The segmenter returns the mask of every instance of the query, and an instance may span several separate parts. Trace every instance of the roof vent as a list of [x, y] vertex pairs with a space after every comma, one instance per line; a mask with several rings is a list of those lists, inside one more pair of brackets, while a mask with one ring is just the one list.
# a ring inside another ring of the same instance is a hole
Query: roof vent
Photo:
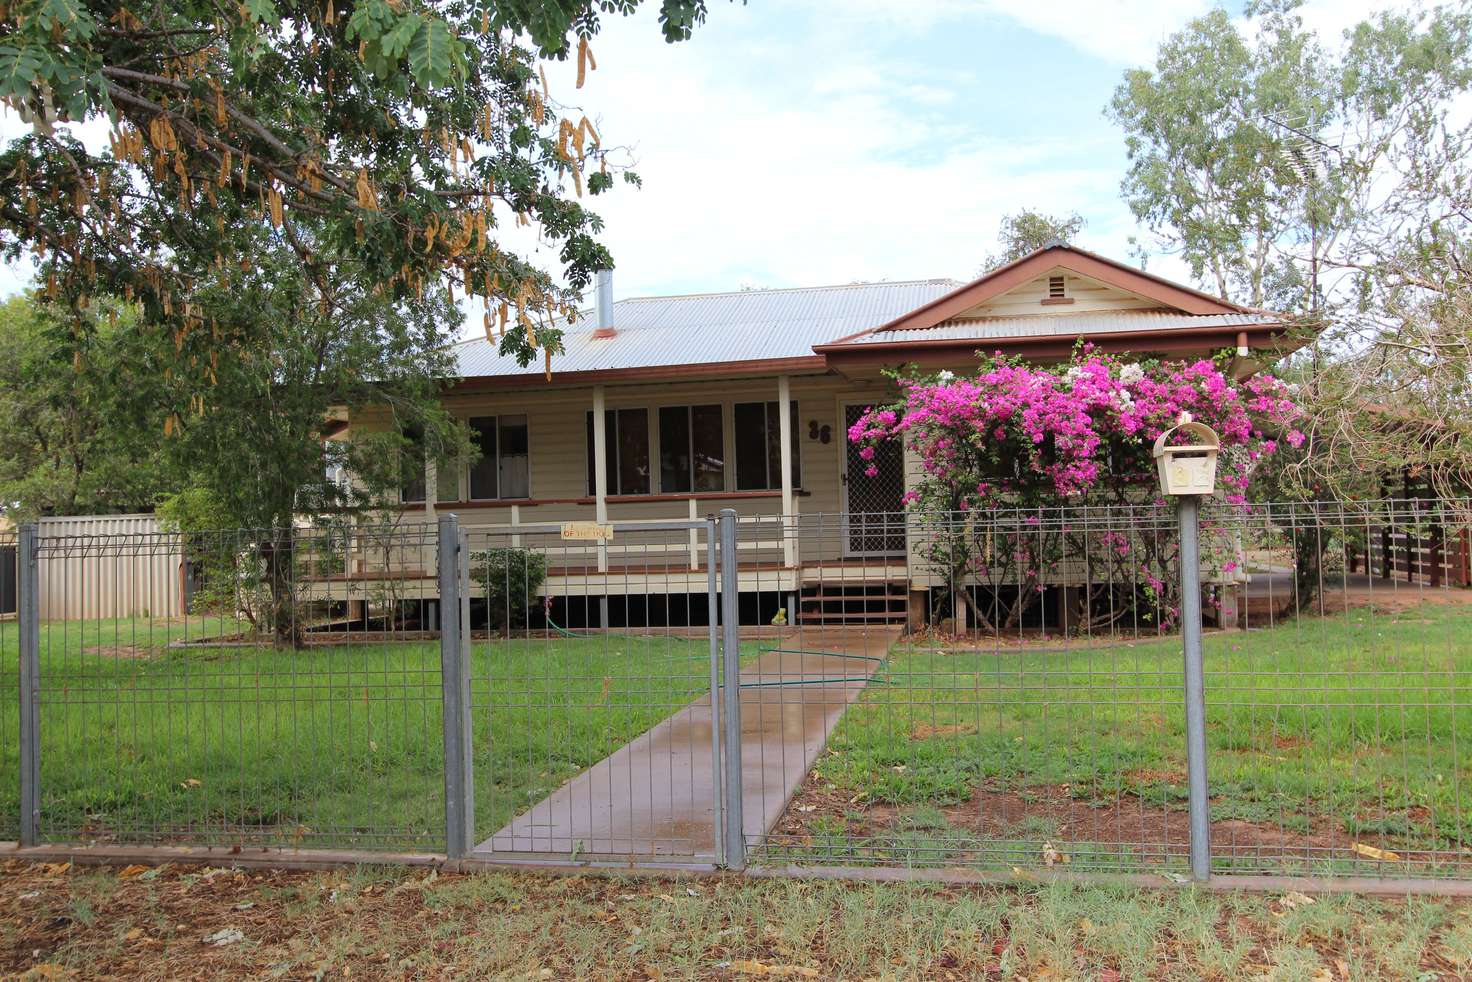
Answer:
[[1065, 275], [1060, 274], [1048, 276], [1048, 287], [1046, 296], [1040, 301], [1042, 305], [1070, 305], [1074, 303], [1073, 298], [1067, 296]]
[[596, 274], [596, 327], [592, 334], [594, 339], [606, 339], [614, 337], [616, 333], [613, 323], [613, 301], [611, 275], [611, 269], [599, 269]]

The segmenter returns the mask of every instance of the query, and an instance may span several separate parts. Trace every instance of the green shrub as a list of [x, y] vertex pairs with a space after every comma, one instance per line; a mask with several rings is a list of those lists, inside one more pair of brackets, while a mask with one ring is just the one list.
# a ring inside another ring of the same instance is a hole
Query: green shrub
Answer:
[[489, 623], [502, 630], [525, 624], [528, 612], [537, 601], [538, 592], [546, 577], [546, 558], [542, 553], [516, 548], [492, 548], [470, 553], [471, 577], [480, 588], [476, 595], [487, 600]]

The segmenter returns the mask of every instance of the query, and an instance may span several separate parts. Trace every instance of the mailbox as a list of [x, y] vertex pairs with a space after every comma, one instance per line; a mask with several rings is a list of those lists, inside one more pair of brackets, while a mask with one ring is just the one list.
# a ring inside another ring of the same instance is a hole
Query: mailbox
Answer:
[[[1215, 490], [1216, 465], [1219, 448], [1219, 437], [1209, 426], [1193, 421], [1186, 421], [1161, 433], [1154, 444], [1153, 455], [1156, 460], [1162, 489], [1168, 495], [1211, 495]], [[1176, 433], [1191, 438], [1194, 442], [1182, 445], [1167, 446], [1167, 441]]]

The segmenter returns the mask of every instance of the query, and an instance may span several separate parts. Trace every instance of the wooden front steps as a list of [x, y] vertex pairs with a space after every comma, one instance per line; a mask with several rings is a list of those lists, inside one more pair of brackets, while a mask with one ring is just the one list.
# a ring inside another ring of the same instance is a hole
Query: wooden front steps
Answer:
[[805, 587], [798, 599], [797, 623], [803, 625], [822, 625], [905, 624], [908, 617], [908, 596], [904, 582], [881, 581], [847, 586], [839, 586], [829, 583]]

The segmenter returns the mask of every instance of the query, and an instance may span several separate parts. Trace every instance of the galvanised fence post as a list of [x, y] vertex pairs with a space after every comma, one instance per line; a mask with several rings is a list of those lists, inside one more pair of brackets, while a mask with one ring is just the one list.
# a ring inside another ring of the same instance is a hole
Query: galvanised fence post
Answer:
[[1199, 496], [1183, 495], [1177, 500], [1180, 529], [1181, 606], [1184, 655], [1184, 687], [1189, 801], [1190, 865], [1192, 879], [1204, 882], [1210, 878], [1210, 830], [1205, 713], [1199, 535]]
[[40, 765], [39, 700], [40, 693], [39, 638], [39, 609], [38, 526], [32, 522], [20, 526], [18, 537], [17, 576], [17, 596], [19, 639], [19, 679], [20, 697], [19, 718], [20, 812], [19, 841], [21, 846], [33, 846], [39, 843], [40, 808]]
[[719, 866], [726, 866], [725, 825], [725, 798], [726, 792], [722, 759], [721, 699], [722, 637], [720, 625], [718, 540], [721, 528], [713, 516], [706, 516], [706, 548], [709, 661], [710, 682], [709, 695], [711, 710], [711, 760], [713, 801], [714, 863]]
[[743, 823], [741, 714], [740, 704], [739, 591], [737, 533], [737, 512], [733, 509], [723, 509], [720, 514], [721, 603], [722, 607], [724, 685], [721, 692], [723, 725], [725, 798], [725, 865], [732, 870], [742, 870], [746, 864]]
[[465, 615], [468, 598], [466, 569], [469, 557], [464, 538], [459, 529], [457, 516], [447, 514], [438, 520], [438, 584], [443, 700], [446, 854], [449, 859], [464, 858], [472, 848], [474, 794], [471, 749], [470, 673], [467, 653], [469, 624]]

